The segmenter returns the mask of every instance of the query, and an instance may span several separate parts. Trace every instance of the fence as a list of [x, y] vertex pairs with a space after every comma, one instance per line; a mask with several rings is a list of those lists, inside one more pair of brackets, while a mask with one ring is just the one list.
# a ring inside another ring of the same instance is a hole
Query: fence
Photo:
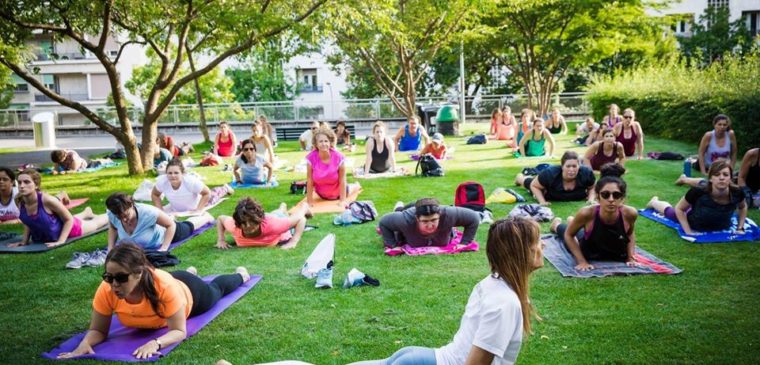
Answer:
[[[265, 115], [269, 120], [285, 123], [290, 121], [317, 120], [393, 118], [404, 117], [388, 98], [379, 99], [343, 99], [331, 101], [295, 101], [210, 104], [205, 105], [207, 123], [216, 123], [223, 121], [252, 121], [257, 115]], [[484, 95], [465, 98], [465, 118], [490, 118], [491, 111], [497, 107], [509, 106], [515, 114], [519, 114], [521, 109], [528, 107], [528, 95], [513, 94], [509, 95]], [[584, 97], [586, 93], [564, 93], [553, 95], [553, 105], [558, 107], [563, 114], [584, 115], [589, 113], [589, 107]], [[188, 105], [172, 105], [160, 116], [159, 123], [197, 123], [200, 118], [200, 111], [196, 104]], [[24, 109], [0, 109], [0, 127], [13, 128], [29, 128], [31, 116], [34, 110]], [[96, 113], [114, 125], [119, 124], [114, 107], [100, 107], [95, 109]], [[440, 104], [457, 101], [446, 97], [419, 97], [416, 102], [423, 105]], [[129, 114], [132, 121], [140, 121], [145, 113], [139, 108], [130, 108]], [[82, 121], [83, 125], [90, 125], [88, 121]]]

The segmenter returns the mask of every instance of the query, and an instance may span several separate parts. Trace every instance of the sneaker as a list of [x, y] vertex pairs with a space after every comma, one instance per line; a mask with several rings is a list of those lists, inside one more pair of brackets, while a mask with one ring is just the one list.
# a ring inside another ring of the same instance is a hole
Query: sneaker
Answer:
[[71, 261], [67, 263], [65, 267], [68, 269], [80, 269], [83, 265], [84, 267], [86, 263], [89, 259], [91, 254], [90, 253], [82, 252], [75, 252]]
[[481, 223], [484, 224], [489, 224], [493, 223], [493, 219], [492, 214], [490, 211], [487, 210], [481, 213]]
[[104, 265], [107, 254], [106, 250], [104, 249], [99, 249], [101, 250], [97, 250], [91, 254], [89, 258], [84, 264], [84, 266], [98, 267]]
[[512, 189], [507, 188], [506, 191], [511, 194], [516, 198], [517, 202], [525, 202], [526, 200], [524, 197]]
[[394, 206], [394, 211], [400, 212], [401, 211], [402, 211], [405, 205], [402, 201], [397, 201], [395, 205]]
[[322, 268], [317, 274], [317, 278], [315, 288], [333, 288], [333, 273], [332, 268]]

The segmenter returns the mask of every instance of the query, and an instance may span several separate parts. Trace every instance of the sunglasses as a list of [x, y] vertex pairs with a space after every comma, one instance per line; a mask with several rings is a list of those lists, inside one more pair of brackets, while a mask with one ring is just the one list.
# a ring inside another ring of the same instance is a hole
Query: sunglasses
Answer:
[[115, 281], [122, 284], [128, 281], [129, 279], [129, 273], [123, 273], [111, 274], [106, 272], [102, 274], [102, 278], [106, 283], [111, 284]]
[[243, 151], [253, 151], [256, 149], [252, 148], [243, 148]]
[[615, 200], [617, 200], [621, 199], [624, 195], [622, 192], [618, 191], [613, 192], [607, 191], [603, 191], [599, 193], [599, 194], [602, 199], [609, 199], [611, 195]]
[[623, 116], [623, 118], [627, 119], [631, 119], [634, 117], [632, 116]]

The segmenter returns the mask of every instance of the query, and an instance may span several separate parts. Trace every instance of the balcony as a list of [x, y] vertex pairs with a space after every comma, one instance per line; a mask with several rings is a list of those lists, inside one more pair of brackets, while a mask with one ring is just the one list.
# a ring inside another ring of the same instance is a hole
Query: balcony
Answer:
[[[73, 93], [61, 93], [60, 95], [65, 98], [70, 100], [79, 101], [86, 101], [91, 100], [88, 98], [88, 94], [84, 93], [85, 94]], [[40, 94], [35, 94], [35, 102], [54, 102], [56, 101], [46, 95]]]
[[300, 90], [301, 93], [319, 93], [323, 92], [323, 85], [311, 85], [305, 84], [307, 85], [301, 85]]
[[77, 60], [94, 59], [95, 57], [89, 54], [84, 54], [77, 52], [70, 52], [66, 53], [40, 53], [36, 55], [36, 61], [56, 61]]

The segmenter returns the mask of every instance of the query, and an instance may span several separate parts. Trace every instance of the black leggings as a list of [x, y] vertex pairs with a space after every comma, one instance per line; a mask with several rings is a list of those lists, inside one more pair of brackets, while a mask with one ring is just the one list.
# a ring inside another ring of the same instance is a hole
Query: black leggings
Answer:
[[175, 232], [173, 237], [171, 243], [174, 243], [185, 239], [189, 237], [193, 232], [195, 228], [191, 222], [185, 221], [180, 222], [175, 222]]
[[208, 284], [197, 276], [183, 270], [184, 271], [175, 271], [170, 273], [174, 278], [184, 283], [190, 290], [193, 301], [193, 305], [189, 317], [193, 317], [206, 312], [212, 307], [224, 296], [238, 288], [243, 282], [242, 276], [238, 274], [219, 275]]

